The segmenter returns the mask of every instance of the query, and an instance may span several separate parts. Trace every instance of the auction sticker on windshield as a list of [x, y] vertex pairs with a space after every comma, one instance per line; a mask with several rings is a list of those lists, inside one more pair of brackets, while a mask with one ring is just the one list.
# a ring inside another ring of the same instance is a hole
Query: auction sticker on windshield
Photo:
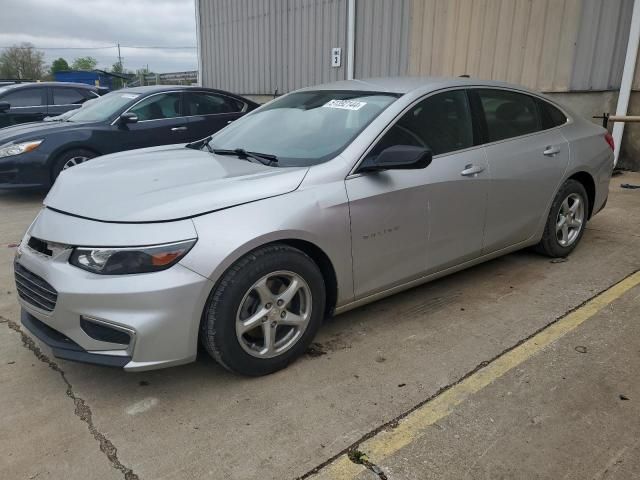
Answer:
[[323, 107], [340, 109], [351, 110], [358, 110], [367, 104], [364, 102], [352, 100], [341, 100], [333, 99], [326, 103]]

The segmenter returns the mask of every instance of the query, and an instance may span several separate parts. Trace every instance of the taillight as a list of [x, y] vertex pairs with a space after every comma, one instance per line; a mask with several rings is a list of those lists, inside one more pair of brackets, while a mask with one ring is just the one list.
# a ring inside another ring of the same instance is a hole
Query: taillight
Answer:
[[605, 133], [604, 137], [609, 146], [610, 146], [611, 150], [615, 150], [614, 138], [613, 137], [611, 133], [607, 132], [608, 133]]

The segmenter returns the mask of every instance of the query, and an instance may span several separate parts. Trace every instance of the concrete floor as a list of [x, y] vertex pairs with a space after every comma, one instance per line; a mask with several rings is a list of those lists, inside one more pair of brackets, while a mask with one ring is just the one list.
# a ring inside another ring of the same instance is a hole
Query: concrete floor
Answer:
[[[280, 479], [301, 477], [334, 459], [350, 447], [368, 444], [361, 440], [531, 335], [640, 268], [640, 191], [618, 189], [622, 182], [640, 184], [638, 173], [613, 178], [609, 206], [590, 223], [581, 245], [566, 262], [556, 263], [525, 250], [339, 316], [323, 327], [313, 353], [279, 373], [254, 380], [231, 375], [206, 358], [184, 367], [136, 374], [51, 359], [20, 330], [11, 269], [14, 247], [39, 208], [40, 194], [0, 193], [0, 400], [3, 407], [0, 422], [0, 478], [131, 479]], [[636, 287], [571, 333], [471, 397], [423, 435], [377, 464], [388, 478], [633, 478], [639, 471], [640, 405], [637, 379], [640, 345], [637, 318], [640, 290]], [[361, 478], [383, 478], [358, 465]], [[585, 355], [574, 350], [577, 345], [588, 347]], [[618, 400], [621, 393], [631, 400]]]

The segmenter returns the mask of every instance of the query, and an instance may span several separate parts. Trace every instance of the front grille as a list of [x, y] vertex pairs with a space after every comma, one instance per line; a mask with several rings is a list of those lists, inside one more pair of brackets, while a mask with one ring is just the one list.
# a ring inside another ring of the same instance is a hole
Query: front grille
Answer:
[[57, 299], [57, 291], [43, 279], [16, 262], [15, 261], [14, 267], [16, 287], [20, 298], [26, 302], [40, 309], [50, 312], [54, 310]]

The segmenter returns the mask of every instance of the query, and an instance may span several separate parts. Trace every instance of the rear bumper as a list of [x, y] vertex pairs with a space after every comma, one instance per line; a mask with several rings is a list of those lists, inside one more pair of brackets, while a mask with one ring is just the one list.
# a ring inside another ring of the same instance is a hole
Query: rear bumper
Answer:
[[67, 360], [105, 366], [122, 368], [131, 361], [131, 356], [122, 356], [98, 354], [88, 352], [72, 340], [61, 333], [45, 324], [29, 313], [23, 308], [21, 312], [21, 323], [26, 329], [51, 349], [55, 357]]

